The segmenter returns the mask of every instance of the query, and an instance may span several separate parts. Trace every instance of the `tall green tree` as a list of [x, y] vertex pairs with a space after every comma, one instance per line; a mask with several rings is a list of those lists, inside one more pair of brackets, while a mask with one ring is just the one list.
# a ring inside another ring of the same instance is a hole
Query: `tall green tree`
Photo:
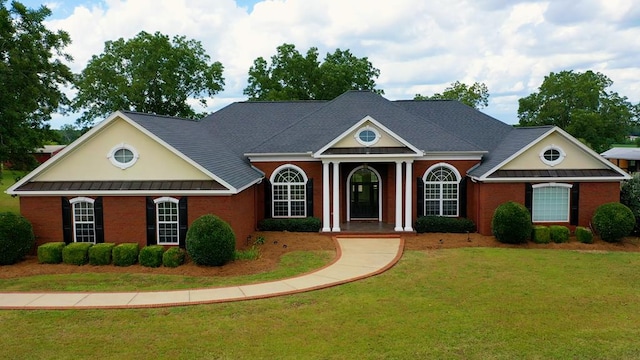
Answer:
[[291, 44], [283, 44], [277, 48], [277, 54], [271, 57], [270, 63], [262, 57], [256, 58], [249, 71], [248, 85], [244, 90], [244, 94], [248, 96], [250, 100], [330, 100], [349, 90], [375, 90], [375, 80], [380, 74], [380, 70], [374, 67], [367, 57], [359, 58], [353, 55], [350, 51], [337, 49], [334, 53], [328, 53], [322, 63], [318, 60], [318, 49], [314, 47], [310, 48], [304, 56]]
[[222, 90], [224, 85], [223, 66], [220, 62], [212, 62], [199, 41], [186, 39], [183, 35], [171, 38], [158, 32], [152, 34], [142, 31], [133, 38], [128, 40], [121, 38], [115, 41], [107, 41], [102, 54], [92, 56], [85, 69], [77, 76], [76, 85], [78, 93], [73, 103], [74, 110], [84, 110], [84, 114], [75, 122], [82, 127], [90, 126], [95, 119], [105, 117], [115, 110], [127, 110], [190, 118], [201, 116], [188, 103], [188, 99], [196, 98], [204, 108], [207, 104], [207, 99]]
[[43, 22], [52, 13], [45, 5], [37, 9], [30, 9], [19, 2], [12, 2], [10, 8], [5, 5], [6, 1], [0, 0], [0, 163], [8, 161], [14, 164], [29, 163], [33, 158], [30, 154], [34, 149], [41, 147], [50, 135], [49, 121], [52, 113], [62, 110], [70, 102], [61, 89], [73, 80], [73, 75], [66, 63], [73, 59], [62, 50], [71, 42], [69, 35], [63, 31], [52, 31], [46, 28]]
[[443, 93], [437, 93], [432, 96], [424, 96], [420, 94], [415, 95], [414, 100], [456, 100], [474, 108], [479, 109], [486, 107], [488, 104], [489, 92], [487, 86], [483, 83], [475, 82], [470, 86], [459, 81], [456, 81], [446, 88]]
[[520, 126], [555, 125], [565, 130], [591, 147], [598, 152], [606, 151], [613, 143], [623, 141], [636, 121], [636, 107], [629, 102], [626, 97], [607, 90], [613, 83], [608, 77], [603, 74], [589, 70], [583, 73], [568, 71], [563, 71], [546, 76], [538, 91], [526, 97], [519, 99], [518, 117]]

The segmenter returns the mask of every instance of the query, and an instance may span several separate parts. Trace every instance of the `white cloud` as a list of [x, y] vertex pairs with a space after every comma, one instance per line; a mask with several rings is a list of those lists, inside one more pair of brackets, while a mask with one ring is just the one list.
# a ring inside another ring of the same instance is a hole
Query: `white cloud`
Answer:
[[[509, 123], [517, 122], [517, 100], [537, 90], [544, 77], [552, 71], [593, 69], [602, 72], [615, 82], [613, 89], [637, 104], [640, 98], [640, 66], [636, 61], [640, 56], [640, 6], [627, 0], [587, 0], [577, 3], [571, 0], [531, 1], [484, 0], [480, 1], [446, 0], [423, 1], [419, 0], [376, 1], [370, 0], [266, 0], [257, 2], [252, 8], [238, 5], [232, 0], [98, 0], [76, 6], [64, 17], [49, 21], [50, 28], [62, 28], [70, 33], [73, 43], [67, 50], [74, 56], [73, 71], [80, 72], [91, 56], [102, 52], [105, 41], [131, 37], [143, 30], [150, 32], [159, 31], [168, 35], [181, 35], [201, 41], [213, 60], [222, 62], [225, 68], [226, 89], [209, 102], [209, 109], [216, 109], [233, 101], [243, 100], [242, 90], [246, 85], [248, 69], [259, 55], [269, 59], [281, 43], [293, 43], [302, 53], [312, 46], [318, 47], [321, 57], [337, 48], [349, 49], [358, 57], [366, 56], [382, 71], [377, 84], [390, 99], [408, 99], [418, 92], [427, 95], [441, 91], [456, 79], [467, 83], [484, 82], [490, 88], [490, 105], [484, 111]], [[58, 3], [53, 3], [54, 16], [60, 7]], [[61, 117], [56, 117], [54, 127], [61, 125]]]

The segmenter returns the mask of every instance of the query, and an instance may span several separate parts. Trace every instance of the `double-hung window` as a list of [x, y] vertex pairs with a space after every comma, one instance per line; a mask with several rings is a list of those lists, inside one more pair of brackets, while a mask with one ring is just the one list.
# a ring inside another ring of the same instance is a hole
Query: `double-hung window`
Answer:
[[301, 169], [291, 166], [287, 166], [277, 170], [272, 177], [272, 210], [273, 217], [306, 217], [306, 177]]
[[179, 215], [178, 206], [179, 200], [174, 198], [167, 197], [163, 197], [154, 200], [156, 207], [156, 220], [157, 244], [162, 245], [179, 245]]
[[94, 204], [95, 200], [90, 198], [83, 197], [80, 197], [69, 200], [72, 207], [73, 231], [73, 242], [85, 242], [96, 243], [95, 219]]
[[459, 188], [460, 178], [456, 171], [449, 166], [439, 165], [431, 168], [427, 171], [424, 177], [424, 195], [425, 199], [424, 206], [424, 214], [428, 216], [432, 215], [441, 216], [458, 216], [459, 198]]

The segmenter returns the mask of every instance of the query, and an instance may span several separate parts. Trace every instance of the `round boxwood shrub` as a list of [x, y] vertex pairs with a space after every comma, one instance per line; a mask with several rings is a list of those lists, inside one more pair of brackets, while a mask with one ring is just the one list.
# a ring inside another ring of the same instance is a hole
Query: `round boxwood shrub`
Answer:
[[497, 207], [492, 218], [492, 231], [497, 240], [503, 243], [518, 244], [527, 242], [531, 235], [532, 231], [531, 215], [527, 208], [518, 203], [512, 202], [506, 202]]
[[207, 214], [200, 217], [193, 222], [187, 231], [186, 240], [186, 250], [193, 262], [199, 265], [214, 266], [220, 266], [234, 259], [235, 252], [236, 238], [232, 229], [228, 223], [218, 217], [211, 214]]
[[595, 231], [599, 234], [601, 239], [608, 242], [620, 242], [624, 237], [629, 235], [634, 228], [636, 221], [633, 212], [626, 206], [620, 203], [614, 202], [601, 205], [596, 210], [592, 219], [592, 223]]
[[35, 245], [35, 238], [31, 224], [27, 219], [20, 215], [8, 212], [4, 212], [0, 214], [0, 265], [8, 265], [13, 264], [21, 260]]

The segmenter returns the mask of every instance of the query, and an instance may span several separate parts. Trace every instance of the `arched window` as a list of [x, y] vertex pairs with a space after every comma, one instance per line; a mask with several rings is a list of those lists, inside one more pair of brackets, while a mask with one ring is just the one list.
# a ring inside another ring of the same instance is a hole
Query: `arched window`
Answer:
[[73, 242], [84, 242], [95, 243], [96, 239], [95, 224], [94, 199], [83, 197], [79, 197], [68, 200], [72, 207], [73, 231]]
[[423, 178], [424, 182], [424, 194], [425, 198], [424, 207], [424, 214], [428, 216], [430, 215], [443, 216], [458, 216], [460, 174], [455, 169], [445, 164], [437, 164], [428, 169]]
[[156, 207], [156, 222], [157, 244], [162, 245], [179, 245], [179, 212], [178, 208], [179, 200], [171, 197], [163, 197], [154, 200]]
[[307, 179], [302, 169], [291, 165], [286, 165], [277, 169], [272, 176], [271, 182], [272, 184], [272, 210], [273, 217], [306, 217], [306, 185]]

